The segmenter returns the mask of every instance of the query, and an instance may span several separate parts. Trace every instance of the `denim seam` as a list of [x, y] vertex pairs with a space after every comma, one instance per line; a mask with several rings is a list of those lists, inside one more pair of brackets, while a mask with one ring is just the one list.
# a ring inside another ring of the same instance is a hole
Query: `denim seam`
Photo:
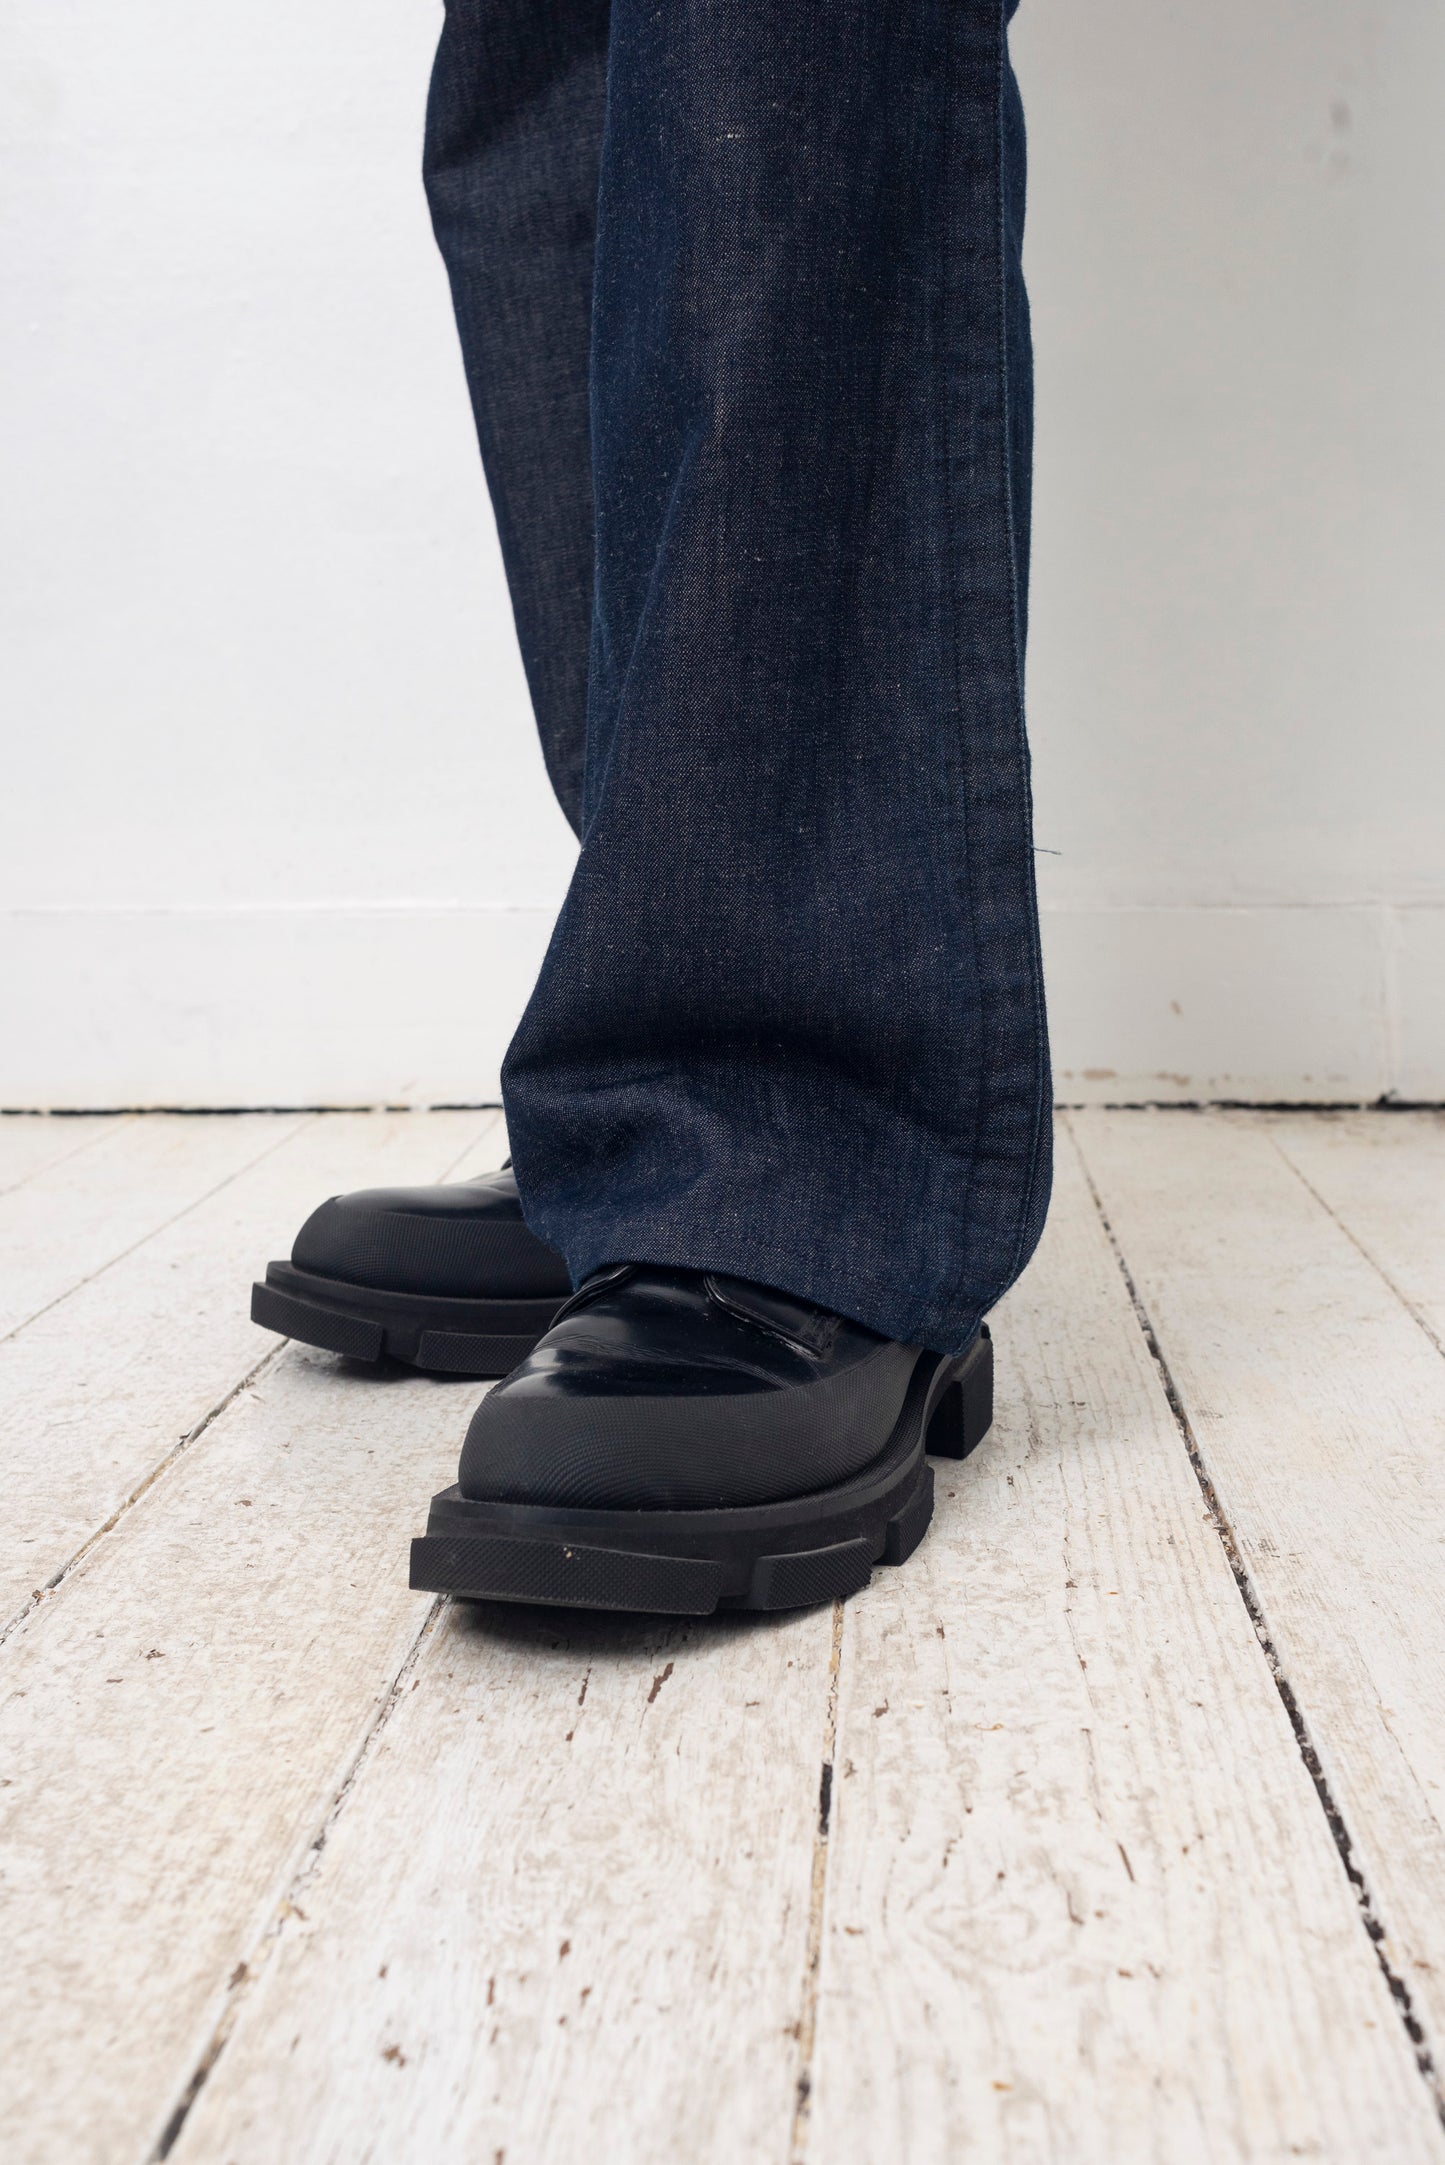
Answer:
[[1028, 1154], [1028, 1168], [1020, 1206], [1016, 1241], [1002, 1285], [1005, 1290], [1018, 1276], [1026, 1259], [1024, 1247], [1032, 1221], [1041, 1157], [1041, 1130], [1047, 1109], [1048, 1077], [1038, 1019], [1043, 1013], [1043, 988], [1037, 905], [1032, 872], [1032, 796], [1025, 716], [1025, 684], [1019, 589], [1019, 564], [1013, 493], [1012, 409], [1007, 300], [1008, 205], [1005, 184], [1004, 105], [1008, 63], [1007, 0], [1000, 0], [995, 108], [998, 210], [997, 302], [1003, 425], [1001, 458], [1004, 514], [1008, 534], [1016, 728], [1024, 775], [1024, 830], [1021, 839], [1026, 870], [1026, 908], [1031, 921], [1030, 974], [1035, 1020], [1035, 1109]]
[[[1013, 464], [1007, 268], [1008, 203], [1005, 185], [1004, 101], [1008, 61], [1006, 0], [998, 0], [995, 22], [994, 175], [997, 244], [993, 259], [990, 297], [997, 328], [1000, 424], [999, 491], [1007, 541], [1014, 730], [1024, 777], [1023, 831], [1019, 841], [1028, 892], [1025, 901], [1031, 930], [1029, 972], [1034, 1022], [1034, 1108], [1028, 1143], [1023, 1155], [1015, 1235], [1007, 1268], [991, 1275], [980, 1312], [985, 1314], [1018, 1275], [1025, 1255], [1039, 1179], [1042, 1128], [1047, 1092], [1039, 1017], [1042, 1011], [1042, 976], [1032, 872], [1031, 794], [1025, 724], [1017, 530], [1012, 499]], [[983, 1047], [989, 1036], [987, 1017], [998, 996], [978, 962], [977, 880], [981, 874], [973, 844], [972, 794], [965, 760], [962, 794], [968, 931], [979, 991], [980, 1026], [971, 1064], [970, 1127], [966, 1153], [960, 1153], [966, 1198], [974, 1184], [983, 1111]], [[957, 476], [955, 421], [951, 398], [944, 401], [944, 427], [950, 476]], [[957, 704], [961, 722], [965, 706], [957, 637], [953, 646]], [[962, 620], [961, 596], [955, 592], [957, 622]], [[951, 183], [955, 135], [949, 135]], [[955, 316], [950, 290], [949, 332]]]
[[[984, 1003], [975, 891], [975, 857], [971, 827], [971, 790], [967, 759], [960, 742], [960, 792], [965, 868], [965, 905], [970, 954], [979, 990], [980, 1017]], [[962, 1167], [964, 1207], [975, 1180], [982, 1097], [982, 1048], [987, 1033], [980, 1027], [973, 1046], [970, 1073], [970, 1129], [965, 1151], [957, 1153]], [[960, 741], [964, 730], [965, 696], [959, 629], [964, 615], [958, 583], [958, 556], [955, 550], [951, 554], [955, 630], [951, 642], [955, 691], [955, 705]], [[945, 395], [942, 402], [944, 438], [951, 499], [956, 494], [959, 480], [952, 387], [946, 375]], [[945, 200], [949, 208], [949, 241], [952, 245], [952, 216], [955, 194], [957, 129], [949, 129], [945, 173]], [[945, 332], [945, 370], [953, 351], [958, 313], [950, 264]], [[930, 1289], [929, 1308], [937, 1310], [938, 1294]]]

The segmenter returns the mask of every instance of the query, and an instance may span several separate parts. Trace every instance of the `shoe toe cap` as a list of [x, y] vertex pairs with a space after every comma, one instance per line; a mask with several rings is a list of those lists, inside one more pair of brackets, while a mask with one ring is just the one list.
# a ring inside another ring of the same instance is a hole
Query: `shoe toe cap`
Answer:
[[563, 1298], [571, 1285], [563, 1258], [529, 1231], [519, 1212], [455, 1207], [455, 1189], [363, 1190], [327, 1200], [305, 1221], [292, 1248], [294, 1267], [333, 1280], [402, 1292], [460, 1298]]
[[779, 1389], [760, 1388], [742, 1376], [731, 1386], [680, 1391], [666, 1371], [605, 1376], [603, 1388], [558, 1387], [558, 1378], [528, 1361], [484, 1399], [473, 1417], [462, 1452], [458, 1478], [462, 1494], [472, 1500], [602, 1510], [707, 1510], [770, 1503], [828, 1485], [866, 1465], [884, 1447], [901, 1394], [901, 1380], [883, 1360], [870, 1377], [855, 1373]]

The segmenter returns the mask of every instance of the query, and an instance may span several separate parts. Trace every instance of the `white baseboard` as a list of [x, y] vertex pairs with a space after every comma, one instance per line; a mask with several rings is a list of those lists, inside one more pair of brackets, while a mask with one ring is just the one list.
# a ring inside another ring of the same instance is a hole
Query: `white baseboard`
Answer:
[[[279, 908], [15, 910], [4, 914], [0, 967], [0, 1104], [8, 1107], [221, 1106], [494, 1103], [501, 1058], [546, 946], [551, 916], [544, 909], [396, 905]], [[1048, 910], [1044, 922], [1057, 1093], [1062, 1102], [1359, 1102], [1389, 1096], [1422, 1102], [1445, 1099], [1445, 907], [1358, 906]]]
[[1387, 1098], [1418, 1102], [1445, 1099], [1445, 907], [1334, 906], [1134, 908], [1045, 911], [1044, 938], [1057, 1097], [1065, 1103], [1136, 1102], [1355, 1103]]

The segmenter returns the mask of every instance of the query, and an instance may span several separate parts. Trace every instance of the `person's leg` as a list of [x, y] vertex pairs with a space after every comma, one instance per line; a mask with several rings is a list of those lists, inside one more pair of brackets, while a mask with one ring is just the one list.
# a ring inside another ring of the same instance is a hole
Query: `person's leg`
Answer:
[[[957, 1354], [1031, 1253], [1049, 1190], [1049, 1100], [1021, 695], [1028, 514], [1030, 360], [1021, 274], [1022, 128], [1004, 41], [1008, 0], [747, 0], [612, 0], [592, 333], [591, 403], [597, 546], [580, 863], [504, 1076], [509, 1124], [528, 1221], [581, 1278], [615, 1260], [723, 1271], [804, 1297], [893, 1339]], [[481, 425], [545, 732], [555, 727], [535, 649], [536, 559], [552, 565], [546, 489], [575, 488], [542, 459], [534, 476], [537, 347], [553, 334], [550, 235], [586, 150], [580, 121], [561, 185], [518, 149], [538, 110], [503, 95], [538, 11], [490, 7], [484, 51], [451, 19], [469, 105], [457, 114], [449, 248]], [[536, 234], [544, 293], [515, 301], [517, 242]], [[573, 638], [575, 583], [550, 591], [563, 643]], [[496, 126], [507, 172], [471, 153]], [[589, 48], [584, 102], [598, 97], [595, 48]]]
[[929, 1453], [963, 1456], [991, 1420], [991, 1348], [980, 1318], [1028, 1258], [1046, 1207], [1049, 1110], [1021, 702], [1028, 457], [1028, 337], [1019, 263], [1023, 141], [998, 0], [829, 0], [805, 10], [787, 0], [612, 0], [590, 384], [596, 548], [581, 858], [542, 976], [506, 1063], [507, 1110], [530, 1224], [564, 1251], [579, 1287], [535, 1350], [483, 1400], [412, 1558], [412, 1585], [473, 1596], [703, 1614], [721, 1605], [774, 1610], [846, 1595], [913, 1551], [933, 1511]]
[[[578, 1274], [616, 1254], [732, 1265], [934, 1345], [958, 1346], [1033, 1245], [1047, 1188], [1047, 1079], [1037, 981], [1018, 676], [1028, 547], [1029, 341], [1020, 267], [1023, 131], [997, 9], [978, 0], [904, 0], [887, 23], [854, 4], [796, 21], [771, 0], [727, 24], [692, 0], [653, 22], [621, 0], [613, 47], [599, 0], [452, 0], [429, 112], [427, 171], [544, 741], [565, 807], [579, 818], [593, 536], [588, 373], [593, 374], [602, 488], [588, 843], [560, 936], [511, 1062], [511, 1119], [527, 1140], [531, 1215], [568, 1244]], [[544, 1324], [558, 1260], [521, 1225], [516, 1188], [504, 1177], [481, 1188], [364, 1193], [322, 1207], [256, 1293], [256, 1319], [314, 1342], [500, 1373]], [[589, 370], [597, 180], [611, 69], [596, 370]]]

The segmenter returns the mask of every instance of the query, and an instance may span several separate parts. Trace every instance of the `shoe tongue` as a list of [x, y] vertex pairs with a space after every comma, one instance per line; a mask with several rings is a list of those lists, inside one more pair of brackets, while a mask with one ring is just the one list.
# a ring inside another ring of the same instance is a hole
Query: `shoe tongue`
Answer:
[[839, 1318], [798, 1297], [750, 1281], [710, 1272], [705, 1281], [710, 1294], [724, 1309], [816, 1355], [824, 1354], [836, 1331]]
[[640, 1266], [629, 1263], [619, 1263], [600, 1267], [579, 1285], [557, 1311], [552, 1320], [554, 1325], [586, 1304], [595, 1296], [636, 1273]]
[[510, 1158], [501, 1166], [469, 1177], [460, 1184], [483, 1188], [497, 1186], [509, 1194], [515, 1192], [516, 1185]]

